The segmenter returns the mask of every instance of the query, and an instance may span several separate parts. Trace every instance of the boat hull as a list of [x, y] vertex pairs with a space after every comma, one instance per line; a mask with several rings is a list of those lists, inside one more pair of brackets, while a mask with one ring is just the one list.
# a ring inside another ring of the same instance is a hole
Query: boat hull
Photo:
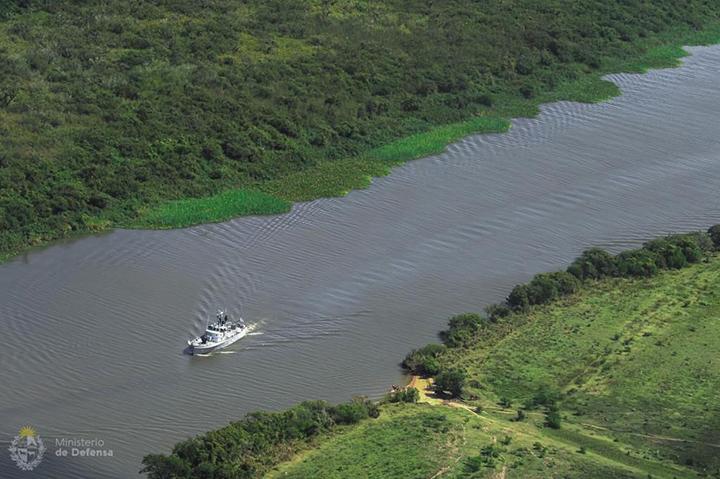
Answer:
[[204, 343], [206, 344], [192, 342], [189, 346], [189, 350], [190, 354], [204, 354], [219, 350], [227, 347], [234, 343], [243, 337], [247, 334], [247, 328], [231, 337], [227, 338], [220, 342], [210, 343]]

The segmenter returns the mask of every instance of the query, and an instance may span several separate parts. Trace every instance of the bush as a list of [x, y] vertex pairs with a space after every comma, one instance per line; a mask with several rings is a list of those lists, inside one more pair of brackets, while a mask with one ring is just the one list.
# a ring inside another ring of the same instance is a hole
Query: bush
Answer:
[[173, 449], [170, 455], [147, 455], [143, 460], [143, 473], [147, 473], [150, 479], [163, 479], [168, 478], [187, 479], [201, 477], [223, 478], [227, 477], [248, 478], [261, 476], [266, 467], [277, 463], [284, 459], [296, 442], [307, 440], [322, 432], [330, 430], [337, 424], [351, 424], [370, 417], [378, 417], [378, 406], [364, 398], [357, 398], [349, 403], [332, 406], [323, 401], [306, 401], [285, 411], [272, 413], [260, 412], [249, 414], [243, 419], [225, 427], [179, 443]]
[[442, 370], [435, 378], [433, 386], [436, 393], [441, 394], [449, 393], [451, 397], [458, 397], [462, 394], [465, 383], [466, 377], [465, 373], [458, 369]]
[[545, 385], [541, 385], [533, 395], [531, 399], [525, 403], [525, 409], [532, 409], [541, 406], [550, 406], [556, 403], [560, 398], [560, 393], [549, 386]]
[[411, 351], [402, 362], [402, 366], [415, 374], [421, 375], [432, 376], [438, 373], [440, 368], [438, 359], [446, 350], [446, 346], [439, 344], [430, 344], [419, 349]]
[[620, 253], [617, 258], [618, 275], [625, 277], [650, 277], [657, 273], [658, 269], [658, 255], [650, 250], [644, 249], [638, 249]]
[[449, 347], [457, 347], [464, 346], [471, 342], [476, 337], [476, 333], [487, 326], [488, 320], [476, 313], [464, 313], [450, 318], [449, 323], [449, 329], [440, 333], [443, 342]]
[[377, 407], [373, 402], [361, 397], [359, 397], [348, 403], [344, 403], [331, 408], [329, 411], [331, 417], [335, 424], [354, 424], [369, 417], [376, 417], [379, 415], [379, 411]]
[[516, 310], [527, 310], [529, 306], [549, 303], [559, 297], [575, 293], [580, 289], [580, 281], [574, 276], [566, 272], [554, 272], [552, 273], [543, 273], [535, 275], [531, 281], [525, 285], [518, 285], [512, 290], [507, 300], [508, 306]]
[[396, 391], [388, 395], [387, 400], [391, 403], [417, 403], [420, 396], [419, 392], [416, 388], [412, 387], [409, 387]]
[[547, 303], [561, 296], [572, 294], [578, 291], [580, 284], [579, 280], [574, 276], [566, 272], [555, 272], [553, 273], [543, 273], [535, 276], [528, 285], [528, 297], [530, 304], [535, 305]]
[[528, 283], [527, 288], [528, 300], [530, 305], [537, 305], [547, 303], [557, 298], [560, 294], [557, 283], [552, 279], [551, 274], [543, 273], [534, 276], [532, 280]]
[[491, 304], [485, 308], [485, 312], [488, 318], [492, 322], [496, 322], [500, 319], [508, 316], [512, 313], [512, 309], [510, 308], [508, 304]]
[[492, 305], [486, 308], [492, 322], [496, 322], [498, 318], [506, 316], [512, 311], [527, 311], [531, 306], [549, 303], [557, 298], [577, 292], [581, 288], [582, 281], [590, 279], [600, 279], [611, 276], [632, 277], [648, 277], [656, 274], [659, 269], [676, 269], [701, 260], [707, 252], [716, 248], [716, 241], [720, 241], [720, 224], [705, 232], [701, 232], [678, 235], [672, 235], [647, 242], [642, 248], [623, 252], [616, 256], [598, 248], [588, 249], [569, 266], [565, 272], [543, 273], [535, 275], [529, 283], [515, 286], [506, 299], [506, 305]]
[[699, 234], [686, 234], [682, 235], [673, 235], [653, 240], [646, 243], [642, 248], [656, 254], [658, 267], [670, 269], [678, 269], [684, 267], [688, 264], [698, 262], [703, 256], [710, 243], [706, 238]]
[[567, 272], [571, 274], [580, 280], [593, 279], [599, 279], [616, 274], [617, 269], [615, 259], [611, 254], [606, 251], [599, 248], [592, 248], [585, 251], [568, 267]]
[[715, 249], [720, 249], [720, 224], [712, 226], [708, 229], [707, 233], [713, 244]]
[[562, 420], [561, 421], [561, 416], [557, 405], [553, 403], [549, 406], [547, 408], [545, 415], [545, 425], [553, 429], [560, 429]]
[[482, 448], [479, 455], [477, 456], [468, 457], [465, 461], [465, 471], [471, 473], [480, 471], [483, 467], [494, 468], [499, 459], [501, 459], [501, 451], [499, 447], [491, 444]]
[[560, 295], [568, 295], [576, 293], [581, 288], [581, 282], [573, 275], [567, 272], [561, 271], [548, 274], [549, 279], [555, 282], [558, 291]]
[[507, 302], [510, 307], [515, 310], [522, 311], [526, 311], [531, 305], [529, 297], [529, 287], [526, 285], [518, 285], [513, 288], [507, 299]]

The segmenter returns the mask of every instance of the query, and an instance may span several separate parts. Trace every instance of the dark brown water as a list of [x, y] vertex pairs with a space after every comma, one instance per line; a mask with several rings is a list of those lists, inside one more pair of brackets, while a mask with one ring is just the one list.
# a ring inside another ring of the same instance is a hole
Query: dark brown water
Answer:
[[[0, 477], [93, 478], [136, 476], [144, 453], [166, 451], [178, 440], [224, 424], [253, 410], [283, 408], [308, 397], [340, 401], [358, 394], [376, 396], [403, 378], [397, 364], [408, 350], [434, 340], [450, 315], [500, 301], [512, 286], [535, 273], [563, 267], [584, 248], [597, 245], [616, 251], [660, 234], [703, 228], [720, 220], [720, 47], [696, 49], [683, 68], [612, 77], [625, 95], [603, 105], [555, 104], [546, 106], [538, 119], [516, 121], [508, 134], [471, 137], [451, 146], [445, 154], [412, 162], [350, 196], [297, 205], [289, 215], [251, 218], [175, 231], [117, 231], [49, 247], [0, 266], [0, 322], [4, 339], [0, 354]], [[218, 305], [243, 314], [256, 332], [225, 352], [201, 358], [182, 355], [184, 342], [199, 331]], [[21, 425], [34, 425], [49, 450], [36, 471], [21, 473], [5, 451]], [[55, 438], [101, 438], [114, 457], [55, 457]]]

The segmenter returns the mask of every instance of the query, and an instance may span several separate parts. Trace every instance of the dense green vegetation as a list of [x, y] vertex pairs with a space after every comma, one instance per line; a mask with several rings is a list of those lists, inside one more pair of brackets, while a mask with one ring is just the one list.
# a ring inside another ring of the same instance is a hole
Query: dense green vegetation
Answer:
[[356, 423], [379, 414], [377, 405], [363, 398], [357, 398], [351, 402], [333, 406], [321, 401], [307, 401], [283, 412], [271, 413], [252, 413], [242, 420], [222, 428], [177, 444], [170, 455], [148, 455], [143, 460], [144, 470], [152, 478], [198, 479], [211, 478], [219, 479], [226, 478], [240, 479], [257, 477], [279, 462], [290, 457], [293, 452], [307, 446], [308, 442], [323, 434], [328, 434], [338, 428]]
[[688, 478], [697, 477], [687, 469], [626, 455], [625, 450], [635, 451], [627, 446], [566, 429], [555, 431], [544, 427], [541, 419], [533, 413], [524, 421], [513, 421], [502, 409], [488, 410], [478, 414], [466, 409], [425, 404], [383, 406], [381, 416], [376, 420], [365, 422], [340, 434], [322, 439], [317, 447], [303, 452], [290, 461], [279, 465], [267, 474], [265, 478], [320, 479], [426, 479], [434, 477], [446, 479], [479, 478], [541, 479], [554, 478], [581, 479], [647, 479], [649, 472], [653, 478]]
[[525, 286], [531, 291], [523, 296], [537, 301], [491, 306], [485, 314], [469, 313], [454, 316], [441, 336], [444, 344], [431, 344], [410, 353], [403, 363], [406, 368], [430, 378], [413, 381], [413, 387], [393, 391], [376, 405], [363, 400], [335, 407], [319, 402], [304, 403], [286, 412], [254, 415], [238, 423], [176, 445], [170, 456], [150, 455], [143, 461], [152, 478], [210, 477], [215, 478], [367, 478], [378, 479], [442, 477], [447, 478], [689, 478], [720, 477], [720, 397], [720, 328], [717, 323], [720, 311], [720, 226], [703, 233], [675, 235], [650, 241], [639, 249], [613, 256], [599, 249], [587, 250], [563, 272], [538, 275]]
[[[543, 416], [544, 435], [568, 441], [602, 455], [627, 453], [651, 462], [672, 463], [712, 477], [720, 477], [720, 429], [718, 423], [720, 372], [716, 357], [720, 351], [720, 330], [716, 324], [720, 309], [720, 261], [714, 253], [720, 246], [719, 228], [715, 226], [706, 233], [675, 235], [647, 242], [642, 248], [614, 256], [596, 248], [587, 251], [571, 264], [567, 272], [536, 275], [528, 284], [515, 287], [506, 304], [489, 307], [487, 315], [465, 313], [451, 319], [441, 345], [429, 345], [410, 353], [404, 361], [405, 367], [444, 382], [451, 372], [457, 379], [461, 389], [450, 392], [446, 385], [435, 389], [445, 396], [463, 397], [467, 404], [496, 404], [511, 411], [519, 408], [515, 420], [524, 418], [532, 411]], [[647, 473], [660, 474], [651, 466], [642, 466]]]
[[338, 479], [357, 478], [382, 478], [425, 479], [446, 463], [448, 453], [459, 447], [463, 439], [464, 418], [462, 414], [437, 410], [426, 405], [397, 407], [393, 406], [385, 407], [377, 420], [366, 422], [342, 434], [325, 441], [317, 448], [295, 459], [291, 465], [282, 467], [267, 476], [271, 477], [301, 479], [316, 478]]
[[[704, 0], [516, 0], [419, 2], [346, 0], [209, 0], [201, 2], [180, 0], [122, 2], [2, 1], [0, 5], [0, 254], [8, 254], [47, 240], [115, 225], [165, 227], [224, 219], [232, 215], [277, 212], [287, 208], [286, 202], [339, 194], [368, 185], [371, 177], [387, 173], [392, 164], [442, 149], [447, 142], [474, 131], [498, 131], [508, 127], [507, 117], [535, 114], [538, 103], [562, 98], [593, 102], [617, 94], [616, 87], [599, 79], [603, 72], [673, 65], [683, 53], [678, 44], [717, 41], [720, 4]], [[222, 195], [194, 203], [172, 201]]]

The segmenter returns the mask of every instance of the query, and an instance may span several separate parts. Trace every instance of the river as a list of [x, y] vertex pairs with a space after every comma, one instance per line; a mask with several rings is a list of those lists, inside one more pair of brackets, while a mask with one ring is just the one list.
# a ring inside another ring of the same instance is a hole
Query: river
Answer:
[[[590, 105], [563, 102], [544, 106], [538, 119], [517, 119], [509, 133], [469, 137], [449, 147], [445, 153], [411, 162], [374, 181], [372, 187], [343, 197], [297, 204], [288, 215], [249, 218], [173, 231], [120, 230], [38, 249], [0, 266], [0, 321], [4, 338], [0, 356], [0, 477], [77, 478], [136, 477], [143, 454], [167, 451], [176, 441], [222, 425], [253, 410], [283, 408], [307, 398], [343, 401], [354, 395], [380, 396], [391, 384], [404, 380], [398, 364], [408, 350], [434, 340], [449, 316], [502, 300], [512, 286], [539, 272], [562, 268], [586, 247], [598, 246], [617, 251], [658, 235], [704, 228], [720, 221], [720, 47], [694, 48], [682, 68], [608, 77], [622, 88], [624, 95], [604, 104]], [[204, 358], [183, 355], [185, 341], [199, 332], [218, 306], [244, 316], [255, 332], [230, 349]], [[48, 449], [42, 462], [31, 474], [18, 470], [6, 449], [24, 424], [35, 427]], [[56, 439], [99, 439], [114, 457], [56, 457]]]

